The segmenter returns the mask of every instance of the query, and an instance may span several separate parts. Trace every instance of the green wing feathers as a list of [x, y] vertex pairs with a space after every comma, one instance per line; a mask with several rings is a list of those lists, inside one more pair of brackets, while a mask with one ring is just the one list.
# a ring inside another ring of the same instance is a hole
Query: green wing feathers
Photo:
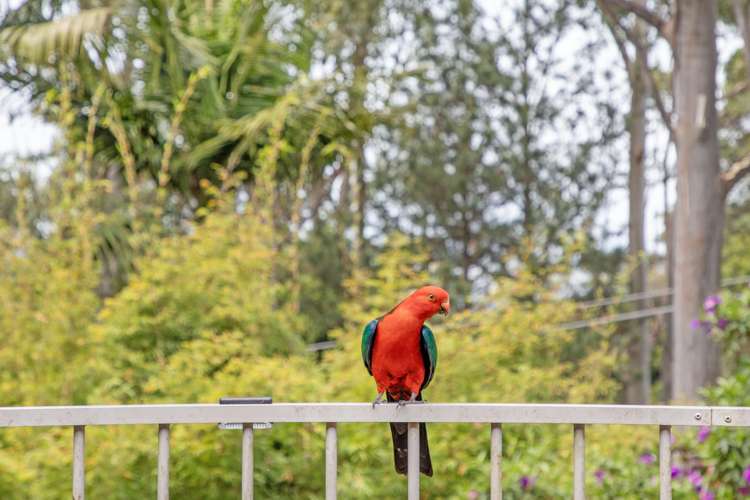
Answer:
[[363, 331], [361, 345], [361, 352], [363, 361], [370, 375], [372, 375], [372, 352], [374, 343], [375, 335], [377, 331], [378, 320], [376, 319], [368, 323], [365, 327]]
[[434, 375], [438, 359], [437, 346], [434, 336], [430, 328], [425, 325], [423, 325], [421, 332], [421, 347], [425, 368], [425, 377], [421, 388], [423, 389], [427, 387], [431, 381]]

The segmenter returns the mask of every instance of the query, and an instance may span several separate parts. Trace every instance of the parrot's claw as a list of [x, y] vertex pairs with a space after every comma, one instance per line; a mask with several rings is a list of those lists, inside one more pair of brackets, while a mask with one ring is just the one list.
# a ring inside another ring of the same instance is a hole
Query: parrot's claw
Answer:
[[384, 394], [385, 393], [378, 393], [377, 397], [376, 398], [372, 403], [372, 407], [374, 410], [376, 406], [382, 403], [382, 398]]
[[398, 406], [401, 407], [408, 405], [421, 404], [423, 404], [427, 402], [425, 401], [417, 401], [405, 400], [401, 400], [399, 401], [398, 402]]
[[398, 403], [399, 407], [403, 407], [407, 404], [422, 404], [426, 402], [424, 401], [415, 399], [417, 398], [417, 394], [416, 393], [412, 393], [411, 398], [408, 400], [399, 400]]

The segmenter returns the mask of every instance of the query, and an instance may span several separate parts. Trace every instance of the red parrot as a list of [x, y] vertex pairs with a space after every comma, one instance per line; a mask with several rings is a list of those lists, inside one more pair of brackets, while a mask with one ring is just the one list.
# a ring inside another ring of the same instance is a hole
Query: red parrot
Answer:
[[[437, 286], [424, 286], [414, 292], [383, 316], [368, 323], [364, 330], [362, 338], [362, 355], [366, 368], [375, 379], [378, 394], [372, 407], [380, 403], [385, 393], [389, 402], [397, 402], [401, 405], [422, 401], [422, 390], [431, 382], [437, 362], [437, 347], [432, 331], [423, 323], [437, 313], [449, 314], [450, 306], [449, 293]], [[407, 425], [403, 423], [390, 423], [394, 449], [394, 459], [397, 472], [406, 474], [408, 446], [407, 437]], [[425, 423], [420, 423], [420, 471], [429, 476], [433, 474], [427, 439]]]

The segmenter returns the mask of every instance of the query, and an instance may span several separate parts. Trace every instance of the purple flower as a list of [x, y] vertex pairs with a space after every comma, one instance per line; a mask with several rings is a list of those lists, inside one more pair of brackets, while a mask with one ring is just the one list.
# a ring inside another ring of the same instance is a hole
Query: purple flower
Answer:
[[704, 304], [704, 311], [708, 314], [713, 314], [721, 302], [720, 296], [715, 295], [710, 295], [705, 299]]
[[743, 478], [744, 478], [746, 482], [750, 483], [750, 466], [748, 466], [744, 469], [743, 474]]
[[727, 326], [729, 322], [729, 320], [725, 318], [719, 318], [716, 325], [719, 329], [723, 331]]
[[694, 487], [696, 491], [701, 491], [702, 479], [703, 479], [699, 471], [694, 470], [689, 473], [687, 477], [690, 482]]
[[750, 486], [743, 486], [738, 489], [738, 491], [741, 495], [745, 496], [750, 495]]
[[711, 324], [710, 322], [697, 319], [693, 319], [690, 323], [690, 328], [694, 330], [703, 330], [704, 333], [709, 334], [711, 333]]
[[527, 491], [532, 489], [535, 483], [536, 479], [535, 477], [526, 476], [522, 476], [519, 481], [520, 486], [523, 491]]
[[656, 461], [656, 457], [651, 453], [644, 453], [646, 454], [642, 454], [639, 458], [639, 461], [644, 464], [648, 465], [652, 464]]
[[700, 495], [700, 500], [713, 500], [715, 499], [715, 495], [710, 491], [708, 490], [704, 490]]
[[678, 467], [676, 466], [672, 466], [671, 471], [671, 476], [673, 479], [677, 478], [682, 474], [682, 470]]
[[479, 498], [480, 494], [477, 490], [473, 490], [473, 489], [468, 492], [467, 497], [468, 500], [475, 500]]
[[708, 426], [702, 426], [699, 431], [697, 435], [697, 441], [700, 443], [704, 443], [709, 436], [711, 432], [711, 428]]
[[602, 484], [606, 475], [606, 473], [603, 469], [599, 468], [594, 473], [595, 478], [598, 484]]

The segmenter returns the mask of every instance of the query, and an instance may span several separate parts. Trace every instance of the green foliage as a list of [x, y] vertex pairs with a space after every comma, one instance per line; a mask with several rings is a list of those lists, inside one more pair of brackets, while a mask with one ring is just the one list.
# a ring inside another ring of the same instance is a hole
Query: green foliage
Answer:
[[[190, 234], [165, 238], [136, 265], [138, 272], [128, 285], [80, 328], [92, 345], [79, 365], [88, 367], [85, 393], [91, 402], [212, 402], [224, 395], [272, 395], [276, 401], [365, 401], [374, 397], [374, 384], [359, 360], [359, 334], [364, 320], [383, 313], [416, 285], [426, 282], [425, 259], [407, 239], [394, 234], [371, 275], [357, 277], [348, 284], [351, 298], [340, 306], [347, 323], [335, 333], [341, 347], [326, 353], [322, 363], [297, 348], [307, 317], [294, 315], [269, 263], [283, 266], [283, 260], [268, 243], [269, 233], [254, 215], [217, 212], [206, 217]], [[617, 390], [611, 383], [612, 358], [606, 351], [606, 339], [571, 358], [572, 334], [549, 327], [549, 320], [562, 321], [572, 312], [572, 305], [550, 301], [555, 292], [545, 292], [538, 302], [527, 299], [541, 288], [531, 273], [521, 273], [522, 279], [499, 281], [492, 306], [433, 322], [442, 361], [426, 396], [431, 401], [608, 401]], [[256, 433], [256, 487], [258, 496], [273, 497], [316, 498], [322, 490], [322, 425], [276, 425], [273, 430]], [[90, 495], [121, 499], [154, 495], [156, 429], [140, 426], [91, 430], [87, 440]], [[239, 434], [203, 426], [175, 426], [173, 437], [172, 493], [183, 498], [222, 498], [239, 487]], [[14, 491], [28, 491], [36, 498], [58, 498], [67, 489], [70, 457], [68, 429], [44, 432], [21, 430], [3, 434], [0, 462], [10, 464], [17, 455], [25, 458], [0, 474], [3, 497], [16, 498]], [[564, 498], [570, 487], [569, 467], [571, 438], [568, 426], [507, 426], [505, 431], [506, 477], [510, 496], [522, 494], [518, 481], [525, 475], [536, 476], [535, 494]], [[486, 492], [487, 427], [471, 425], [433, 425], [430, 430], [436, 477], [423, 483], [427, 495], [445, 497], [466, 496], [470, 491]], [[387, 427], [382, 425], [341, 425], [341, 495], [361, 498], [402, 496], [406, 484], [395, 479]], [[624, 437], [622, 450], [639, 446], [637, 442]], [[53, 447], [60, 460], [48, 461], [47, 448]], [[17, 385], [7, 385], [5, 393], [13, 393]], [[45, 376], [57, 381], [56, 371]]]
[[[31, 224], [37, 222], [32, 205], [28, 180], [23, 176], [16, 186], [15, 225], [9, 225], [0, 218], [0, 330], [4, 335], [0, 347], [0, 399], [7, 405], [84, 404], [97, 383], [91, 360], [95, 351], [95, 342], [87, 333], [102, 303], [95, 292], [99, 277], [92, 250], [96, 243], [92, 230], [91, 214], [81, 202], [91, 185], [68, 182], [66, 188], [84, 194], [75, 200], [68, 196], [50, 196], [55, 209], [45, 213], [48, 228], [44, 237], [40, 237], [41, 229]], [[7, 498], [60, 498], [59, 484], [70, 484], [71, 441], [68, 429], [15, 429], [0, 433], [0, 496]]]
[[[280, 164], [274, 175], [293, 181], [299, 173], [300, 153], [317, 124], [319, 140], [314, 149], [316, 156], [332, 135], [344, 139], [348, 134], [337, 119], [321, 82], [312, 82], [307, 76], [310, 67], [313, 38], [298, 14], [285, 19], [262, 2], [222, 1], [208, 11], [204, 1], [187, 1], [174, 8], [166, 0], [138, 0], [80, 12], [61, 19], [59, 12], [29, 14], [25, 23], [17, 23], [18, 12], [10, 12], [4, 22], [9, 26], [3, 32], [15, 40], [50, 38], [49, 43], [33, 44], [36, 51], [55, 51], [47, 45], [60, 46], [60, 56], [71, 64], [52, 65], [41, 75], [17, 44], [11, 42], [5, 58], [10, 66], [0, 66], [0, 77], [19, 87], [27, 88], [47, 118], [57, 115], [62, 86], [69, 87], [67, 136], [80, 140], [89, 134], [89, 110], [97, 108], [102, 118], [93, 126], [95, 176], [113, 175], [105, 170], [112, 161], [120, 168], [116, 175], [136, 193], [133, 203], [155, 196], [148, 179], [174, 194], [161, 209], [178, 218], [189, 208], [207, 203], [201, 180], [222, 187], [229, 173], [244, 172], [253, 180], [265, 146], [273, 142]], [[74, 44], [76, 55], [83, 35], [93, 35], [99, 44], [77, 56], [68, 53]], [[98, 88], [103, 85], [106, 97], [96, 104]], [[316, 162], [312, 173], [319, 175], [320, 164]], [[128, 54], [128, 62], [122, 64], [122, 54]], [[291, 13], [298, 7], [288, 5]]]
[[[707, 476], [706, 480], [715, 486], [717, 493], [717, 498], [722, 499], [737, 498], [739, 491], [748, 491], [749, 482], [745, 477], [745, 470], [750, 468], [750, 433], [747, 429], [713, 428], [708, 438], [700, 449], [700, 457], [706, 466]], [[750, 365], [744, 359], [732, 375], [720, 379], [716, 386], [706, 391], [706, 396], [710, 404], [725, 406], [750, 406], [750, 399], [747, 394], [747, 385], [750, 381]]]
[[747, 249], [750, 248], [750, 206], [746, 203], [728, 206], [727, 221], [727, 226], [725, 234], [725, 243], [722, 252], [722, 273], [725, 278], [733, 278], [745, 276], [750, 276], [750, 259], [747, 258]]
[[[101, 397], [124, 401], [140, 400], [148, 395], [170, 395], [173, 388], [167, 381], [172, 380], [177, 386], [185, 382], [183, 377], [164, 377], [165, 371], [175, 374], [190, 369], [195, 379], [210, 384], [211, 374], [231, 364], [237, 358], [249, 360], [257, 356], [286, 355], [300, 351], [305, 339], [303, 323], [293, 314], [283, 286], [274, 279], [274, 263], [278, 264], [278, 255], [273, 251], [268, 230], [254, 217], [248, 214], [218, 214], [208, 217], [191, 235], [161, 239], [158, 246], [138, 263], [139, 273], [120, 294], [106, 303], [91, 334], [102, 342], [102, 359], [114, 377]], [[194, 398], [199, 395], [201, 386], [192, 385]], [[194, 363], [194, 356], [199, 356], [202, 362]]]
[[[593, 481], [589, 481], [587, 491], [594, 498], [628, 499], [655, 498], [659, 496], [659, 473], [657, 428], [607, 427], [602, 429], [595, 428], [601, 435], [602, 440], [594, 448], [595, 459], [593, 463], [587, 459], [587, 468], [592, 471]], [[672, 448], [673, 452], [672, 460], [673, 466], [672, 496], [676, 499], [695, 499], [696, 494], [693, 484], [688, 480], [685, 465], [685, 457], [689, 456], [694, 446], [694, 432], [688, 431], [684, 433], [676, 433], [677, 438]], [[628, 434], [631, 436], [617, 438], [618, 434]]]
[[[739, 291], [722, 293], [721, 297], [712, 296], [706, 299], [706, 318], [700, 322], [701, 329], [694, 334], [713, 334], [720, 340], [731, 371], [719, 380], [715, 386], [704, 390], [708, 404], [720, 406], [750, 406], [750, 399], [747, 388], [750, 383], [750, 366], [747, 355], [750, 344], [750, 289], [745, 285]], [[697, 457], [705, 475], [705, 482], [715, 489], [718, 499], [728, 499], [750, 493], [750, 432], [742, 428], [724, 428], [718, 427], [712, 429], [705, 441], [698, 449]]]
[[[91, 352], [91, 342], [85, 332], [95, 315], [100, 303], [94, 291], [98, 277], [92, 261], [89, 238], [66, 239], [57, 235], [45, 240], [34, 239], [23, 227], [14, 230], [0, 222], [0, 329], [3, 333], [3, 341], [0, 347], [0, 364], [3, 368], [0, 378], [0, 395], [7, 404], [50, 404], [63, 402], [82, 403], [92, 384], [84, 365]], [[65, 228], [70, 231], [88, 231], [79, 223]], [[61, 370], [65, 363], [82, 366], [80, 370]], [[57, 220], [57, 224], [64, 224], [65, 220]]]
[[707, 297], [704, 305], [705, 313], [705, 319], [694, 322], [694, 334], [707, 334], [712, 335], [720, 341], [727, 358], [733, 360], [737, 363], [741, 362], [750, 348], [750, 288], [743, 286], [736, 292], [727, 291], [719, 296], [715, 295]]

